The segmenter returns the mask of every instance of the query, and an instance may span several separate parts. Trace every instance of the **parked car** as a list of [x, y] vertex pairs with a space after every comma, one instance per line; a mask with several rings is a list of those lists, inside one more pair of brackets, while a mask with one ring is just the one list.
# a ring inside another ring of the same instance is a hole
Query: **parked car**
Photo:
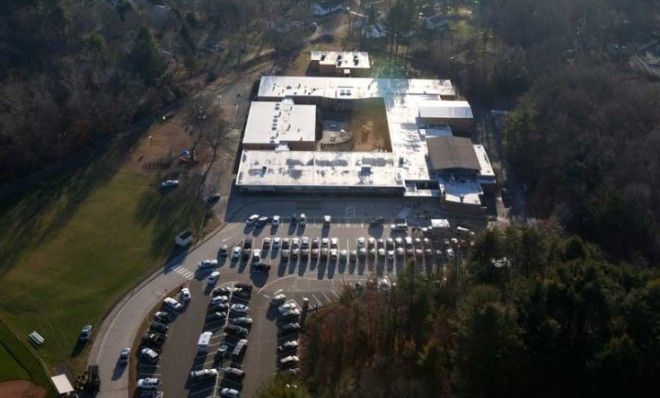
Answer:
[[220, 247], [219, 251], [219, 255], [223, 257], [226, 257], [228, 254], [228, 245], [224, 244]]
[[226, 387], [221, 389], [220, 393], [221, 397], [226, 398], [238, 398], [239, 396], [239, 391], [236, 390], [231, 388]]
[[245, 290], [250, 290], [250, 292], [253, 288], [253, 285], [248, 283], [247, 283], [237, 282], [234, 287], [238, 289]]
[[164, 323], [168, 323], [170, 320], [168, 313], [164, 311], [156, 311], [158, 312], [154, 313], [154, 319], [160, 322]]
[[257, 214], [253, 214], [246, 220], [246, 224], [248, 225], [252, 225], [259, 219], [259, 215]]
[[294, 318], [298, 318], [301, 314], [301, 310], [297, 308], [292, 308], [282, 313], [281, 316], [284, 319]]
[[150, 348], [143, 348], [141, 351], [141, 355], [146, 359], [152, 362], [156, 362], [159, 358], [159, 354], [157, 352]]
[[79, 337], [80, 342], [86, 342], [90, 340], [93, 327], [91, 326], [93, 325], [86, 325], [82, 327]]
[[247, 326], [252, 325], [253, 321], [253, 319], [249, 317], [241, 316], [243, 317], [230, 318], [229, 321], [232, 325], [233, 324], [241, 326]]
[[245, 374], [245, 372], [241, 369], [240, 369], [233, 367], [223, 367], [225, 368], [221, 368], [226, 377], [233, 378], [243, 378]]
[[258, 264], [253, 264], [251, 268], [256, 271], [261, 272], [267, 272], [270, 270], [271, 266], [270, 264], [260, 263], [256, 263]]
[[324, 218], [323, 223], [325, 226], [329, 226], [331, 223], [331, 216], [329, 215], [325, 215]]
[[207, 368], [209, 369], [203, 369], [195, 371], [191, 371], [190, 376], [190, 377], [194, 379], [199, 378], [215, 377], [219, 374], [218, 373], [217, 369], [211, 368]]
[[217, 271], [215, 271], [211, 273], [208, 278], [208, 284], [210, 285], [214, 285], [217, 281], [219, 277], [220, 273]]
[[301, 213], [298, 219], [298, 223], [302, 225], [305, 225], [306, 223], [306, 215], [303, 213]]
[[232, 258], [235, 259], [239, 259], [241, 254], [241, 247], [236, 246], [236, 247], [233, 248], [232, 254]]
[[201, 269], [206, 268], [218, 267], [218, 260], [216, 259], [207, 259], [199, 262], [197, 266]]
[[249, 309], [249, 308], [247, 305], [239, 303], [235, 303], [230, 306], [230, 310], [233, 312], [240, 313], [247, 313]]
[[229, 304], [225, 302], [220, 302], [222, 303], [211, 303], [208, 308], [209, 312], [218, 311], [227, 311], [229, 308]]
[[228, 334], [235, 335], [239, 337], [246, 337], [249, 331], [245, 328], [237, 325], [228, 324], [230, 325], [225, 326], [224, 331]]
[[217, 296], [222, 295], [228, 296], [231, 292], [229, 288], [224, 286], [214, 288], [211, 292], [211, 296], [213, 297]]
[[272, 224], [273, 226], [277, 226], [280, 225], [281, 219], [279, 215], [274, 215], [272, 219]]
[[289, 333], [294, 332], [300, 330], [300, 324], [298, 323], [289, 323], [282, 325], [282, 327], [280, 329], [281, 333]]
[[229, 348], [227, 344], [222, 344], [218, 349], [218, 355], [222, 358], [226, 357], [228, 354], [228, 352]]
[[210, 301], [210, 305], [214, 305], [228, 302], [229, 298], [227, 295], [219, 295], [212, 297]]
[[270, 299], [270, 306], [279, 306], [283, 304], [286, 299], [286, 297], [284, 294], [280, 293], [275, 295]]
[[225, 312], [221, 312], [216, 311], [212, 312], [207, 315], [207, 319], [208, 321], [223, 320], [227, 317], [227, 314]]
[[290, 301], [285, 303], [278, 307], [278, 310], [280, 313], [281, 314], [291, 309], [298, 308], [299, 308], [297, 303], [293, 300]]
[[296, 356], [288, 356], [279, 360], [280, 366], [284, 367], [288, 367], [293, 365], [297, 365], [299, 362], [299, 358]]
[[160, 185], [161, 188], [164, 189], [171, 188], [175, 187], [179, 185], [179, 180], [173, 179], [167, 179], [169, 180], [162, 181]]
[[152, 321], [149, 326], [149, 330], [163, 334], [166, 334], [168, 330], [168, 327], [164, 324], [157, 321]]
[[191, 294], [191, 293], [188, 287], [185, 287], [181, 289], [181, 295], [184, 302], [186, 302], [190, 301], [192, 297]]
[[163, 345], [165, 341], [165, 336], [157, 333], [146, 333], [142, 338], [142, 345], [146, 347], [155, 348], [157, 348]]
[[137, 387], [141, 389], [157, 389], [159, 385], [159, 379], [157, 378], [142, 378], [137, 381]]
[[281, 352], [297, 348], [299, 346], [299, 342], [296, 340], [289, 340], [279, 345], [277, 349]]
[[172, 309], [172, 310], [179, 311], [183, 309], [183, 305], [178, 301], [175, 299], [171, 297], [166, 297], [163, 301], [165, 306]]

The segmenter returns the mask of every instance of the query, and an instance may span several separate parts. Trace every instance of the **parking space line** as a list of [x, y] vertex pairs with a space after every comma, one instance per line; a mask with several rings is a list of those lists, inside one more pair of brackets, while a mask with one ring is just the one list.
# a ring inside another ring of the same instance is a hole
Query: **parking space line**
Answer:
[[318, 305], [322, 305], [322, 303], [313, 293], [312, 296], [316, 301]]

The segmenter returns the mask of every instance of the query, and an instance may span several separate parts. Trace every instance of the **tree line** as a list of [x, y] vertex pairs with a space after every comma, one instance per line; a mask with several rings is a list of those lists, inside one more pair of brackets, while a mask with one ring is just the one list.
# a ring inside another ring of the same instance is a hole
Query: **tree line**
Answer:
[[[303, 358], [300, 380], [279, 379], [263, 387], [260, 396], [369, 397], [404, 396], [419, 397], [466, 396], [648, 396], [658, 389], [658, 356], [660, 352], [660, 281], [658, 273], [627, 265], [615, 265], [607, 261], [599, 249], [576, 236], [565, 235], [554, 225], [540, 225], [535, 227], [511, 227], [505, 230], [488, 231], [478, 238], [469, 261], [455, 269], [449, 269], [448, 279], [430, 277], [409, 265], [399, 277], [394, 292], [384, 294], [368, 289], [359, 294], [348, 286], [338, 301], [315, 314], [307, 321], [300, 354]], [[292, 392], [285, 387], [296, 383], [299, 388]], [[493, 259], [505, 259], [499, 267]]]

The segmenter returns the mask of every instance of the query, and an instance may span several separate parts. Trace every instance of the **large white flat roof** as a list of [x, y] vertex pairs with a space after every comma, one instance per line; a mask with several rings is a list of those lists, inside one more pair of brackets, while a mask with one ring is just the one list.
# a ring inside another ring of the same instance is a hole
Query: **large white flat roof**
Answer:
[[[480, 205], [481, 185], [476, 181], [459, 181], [439, 179], [430, 172], [426, 136], [451, 135], [451, 129], [439, 129], [421, 130], [418, 122], [421, 106], [452, 107], [448, 102], [457, 102], [457, 107], [470, 109], [467, 101], [444, 101], [441, 96], [456, 95], [450, 80], [319, 77], [262, 76], [258, 96], [263, 98], [310, 97], [321, 97], [335, 99], [382, 98], [386, 109], [386, 115], [392, 148], [392, 152], [326, 152], [304, 151], [265, 151], [247, 150], [242, 153], [236, 185], [306, 187], [322, 186], [333, 187], [364, 187], [405, 188], [406, 182], [437, 180], [448, 201]], [[474, 145], [483, 177], [494, 175], [484, 147], [480, 145]]]
[[248, 116], [243, 140], [243, 144], [276, 144], [297, 141], [315, 141], [316, 115], [316, 105], [298, 105], [289, 100], [284, 100], [279, 102], [268, 102], [256, 101], [252, 102]]
[[342, 52], [334, 51], [312, 51], [311, 53], [310, 60], [314, 61], [318, 61], [320, 65], [333, 65], [339, 69], [366, 69], [370, 68], [369, 57], [367, 52], [354, 52], [346, 51]]
[[421, 104], [419, 110], [419, 116], [422, 118], [441, 118], [464, 119], [472, 119], [473, 117], [471, 107], [467, 101], [455, 101], [435, 101]]
[[287, 187], [291, 186], [380, 187], [403, 187], [403, 181], [400, 177], [393, 153], [365, 152], [335, 152], [293, 151], [279, 152], [264, 150], [245, 150], [241, 155], [241, 161], [237, 179], [237, 185], [254, 185]]
[[398, 79], [376, 78], [288, 76], [262, 76], [258, 93], [258, 97], [274, 97], [279, 98], [301, 96], [312, 96], [339, 99], [384, 98], [396, 95], [428, 95], [455, 96], [455, 90], [450, 80], [412, 79]]

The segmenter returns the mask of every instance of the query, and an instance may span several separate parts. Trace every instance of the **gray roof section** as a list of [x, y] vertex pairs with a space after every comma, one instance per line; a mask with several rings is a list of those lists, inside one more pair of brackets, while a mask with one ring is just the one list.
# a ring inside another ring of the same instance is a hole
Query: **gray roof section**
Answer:
[[480, 164], [471, 140], [467, 138], [452, 136], [442, 136], [440, 137], [428, 137], [427, 142], [428, 152], [431, 164], [433, 170], [462, 169], [480, 171]]

